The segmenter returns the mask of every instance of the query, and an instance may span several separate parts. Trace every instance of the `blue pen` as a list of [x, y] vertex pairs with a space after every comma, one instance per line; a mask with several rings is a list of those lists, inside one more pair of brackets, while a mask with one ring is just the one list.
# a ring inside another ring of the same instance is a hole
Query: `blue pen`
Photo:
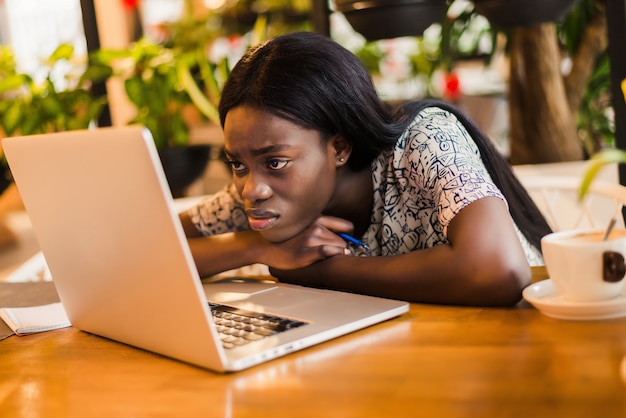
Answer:
[[369, 250], [369, 247], [364, 243], [348, 234], [344, 233], [338, 233], [338, 235], [347, 241], [354, 244], [359, 247], [366, 249], [364, 250]]

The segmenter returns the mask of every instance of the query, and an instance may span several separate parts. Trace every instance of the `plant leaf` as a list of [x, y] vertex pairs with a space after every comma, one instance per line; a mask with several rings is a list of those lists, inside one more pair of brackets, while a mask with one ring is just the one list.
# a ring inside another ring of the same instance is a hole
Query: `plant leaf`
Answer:
[[584, 172], [578, 195], [580, 201], [583, 199], [588, 191], [593, 181], [601, 168], [609, 164], [618, 163], [626, 163], [626, 151], [619, 149], [604, 149], [591, 157]]
[[79, 83], [79, 85], [82, 85], [84, 81], [99, 82], [105, 81], [113, 75], [113, 69], [109, 66], [97, 64], [88, 66], [84, 73], [81, 76]]
[[0, 94], [9, 91], [17, 89], [26, 84], [31, 82], [31, 78], [24, 74], [18, 74], [16, 75], [10, 76], [0, 80]]
[[267, 37], [268, 25], [267, 20], [267, 15], [263, 14], [259, 14], [255, 22], [253, 27], [252, 32], [251, 46], [255, 46], [259, 44], [264, 41]]
[[216, 123], [220, 124], [219, 114], [216, 106], [209, 101], [199, 88], [195, 82], [187, 64], [184, 60], [178, 61], [177, 70], [179, 79], [188, 95], [201, 112], [203, 114], [210, 120]]
[[52, 64], [58, 61], [63, 59], [68, 60], [73, 56], [74, 50], [74, 46], [69, 44], [61, 44], [51, 55], [49, 59]]
[[22, 121], [24, 112], [22, 112], [23, 102], [13, 102], [2, 116], [2, 122], [3, 128], [8, 136], [12, 136], [16, 129], [18, 128]]

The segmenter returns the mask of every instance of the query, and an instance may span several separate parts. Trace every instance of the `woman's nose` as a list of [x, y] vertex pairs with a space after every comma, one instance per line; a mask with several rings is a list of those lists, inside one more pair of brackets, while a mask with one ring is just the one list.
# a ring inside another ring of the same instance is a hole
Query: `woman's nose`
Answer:
[[241, 195], [243, 199], [253, 202], [255, 201], [264, 200], [268, 199], [271, 195], [271, 189], [267, 182], [260, 176], [250, 173], [246, 178], [244, 182]]

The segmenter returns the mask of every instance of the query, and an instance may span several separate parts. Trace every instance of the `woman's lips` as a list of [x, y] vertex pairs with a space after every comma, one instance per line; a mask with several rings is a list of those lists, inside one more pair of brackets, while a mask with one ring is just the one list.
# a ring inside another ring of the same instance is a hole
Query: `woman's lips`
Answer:
[[279, 215], [270, 212], [250, 209], [246, 211], [248, 219], [249, 225], [252, 230], [264, 230], [272, 227], [279, 219]]

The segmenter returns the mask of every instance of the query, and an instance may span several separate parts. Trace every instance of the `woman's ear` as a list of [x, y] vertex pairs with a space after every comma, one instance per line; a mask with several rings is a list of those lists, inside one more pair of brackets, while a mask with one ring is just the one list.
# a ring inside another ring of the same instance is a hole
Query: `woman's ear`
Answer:
[[349, 158], [351, 154], [352, 149], [352, 145], [341, 135], [335, 135], [328, 141], [333, 149], [334, 147], [336, 163], [337, 167], [345, 165]]

